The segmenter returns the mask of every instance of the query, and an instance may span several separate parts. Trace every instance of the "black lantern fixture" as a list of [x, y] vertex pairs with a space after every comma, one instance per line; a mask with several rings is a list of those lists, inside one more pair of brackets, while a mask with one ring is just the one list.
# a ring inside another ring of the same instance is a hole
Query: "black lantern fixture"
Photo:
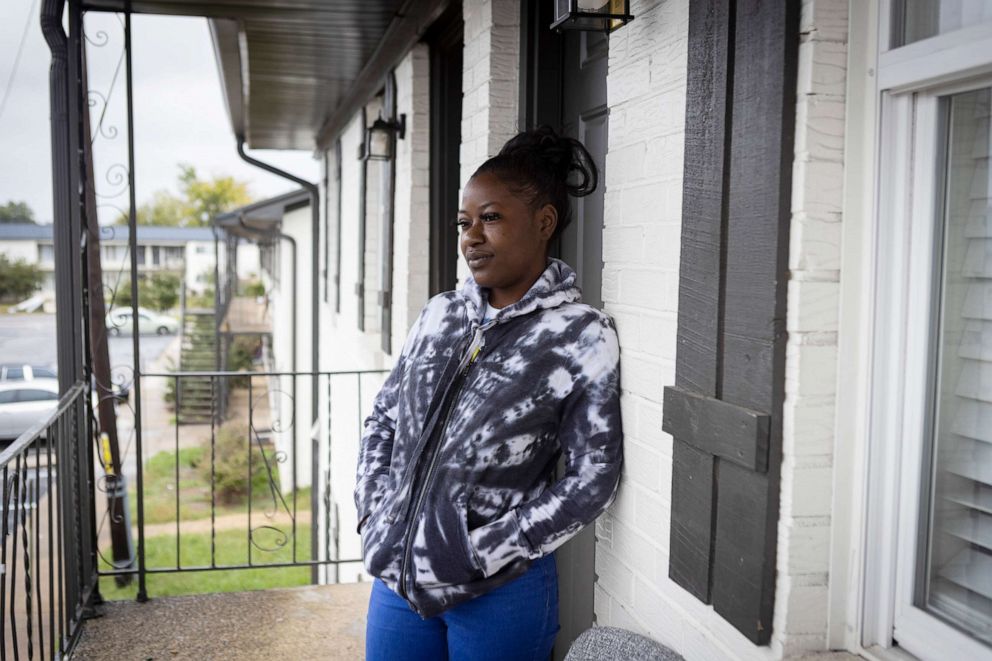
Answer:
[[555, 0], [555, 12], [554, 21], [550, 27], [557, 30], [573, 30], [610, 32], [626, 24], [634, 18], [630, 13], [629, 0]]
[[385, 120], [380, 112], [379, 116], [367, 130], [363, 149], [363, 160], [389, 161], [394, 157], [394, 138], [403, 139], [405, 135], [405, 114], [401, 114], [398, 119]]

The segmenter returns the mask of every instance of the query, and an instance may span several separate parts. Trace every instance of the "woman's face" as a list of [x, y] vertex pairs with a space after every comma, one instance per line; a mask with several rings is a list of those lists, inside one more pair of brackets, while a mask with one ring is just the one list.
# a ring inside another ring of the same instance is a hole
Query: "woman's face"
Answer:
[[505, 186], [500, 179], [490, 173], [482, 173], [471, 178], [465, 188], [457, 222], [460, 232], [460, 248], [477, 284], [490, 289], [489, 303], [495, 307], [501, 308], [520, 300], [545, 269], [547, 245], [557, 222], [557, 214], [553, 206], [549, 204], [535, 211]]

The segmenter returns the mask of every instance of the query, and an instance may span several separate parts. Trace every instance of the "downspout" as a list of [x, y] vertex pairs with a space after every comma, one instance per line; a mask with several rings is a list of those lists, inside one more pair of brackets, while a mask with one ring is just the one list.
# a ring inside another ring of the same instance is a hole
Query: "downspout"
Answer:
[[[75, 262], [71, 232], [69, 170], [71, 161], [68, 130], [68, 82], [67, 71], [68, 41], [61, 24], [65, 0], [43, 0], [40, 19], [42, 31], [51, 52], [51, 62], [49, 78], [50, 93], [53, 200], [53, 240], [56, 263], [71, 264]], [[73, 285], [71, 269], [56, 269], [57, 354], [59, 389], [60, 394], [66, 393], [76, 380], [75, 361], [75, 320], [71, 318]]]
[[[246, 162], [297, 184], [308, 191], [310, 198], [311, 218], [311, 244], [312, 280], [319, 274], [319, 189], [316, 185], [269, 164], [260, 161], [246, 154], [244, 147], [245, 137], [239, 135], [237, 145], [238, 154]], [[313, 281], [311, 289], [311, 369], [313, 373], [319, 372], [319, 343], [318, 339], [319, 325], [319, 283]], [[318, 389], [316, 379], [311, 380], [312, 414], [316, 414]], [[296, 245], [295, 240], [283, 233], [273, 233], [292, 242], [294, 253], [294, 265], [295, 267]], [[294, 267], [294, 324], [296, 323], [295, 310], [296, 303], [295, 284], [296, 272]], [[296, 339], [294, 332], [294, 347]]]
[[[297, 417], [295, 409], [297, 374], [297, 328], [298, 312], [297, 279], [297, 242], [291, 235], [278, 231], [263, 232], [247, 225], [243, 212], [238, 214], [237, 220], [240, 226], [247, 231], [263, 239], [274, 237], [289, 242], [291, 249], [291, 355], [292, 390], [294, 433], [294, 448], [292, 470], [292, 479], [294, 491], [292, 513], [294, 548], [293, 556], [295, 560], [296, 521], [297, 517], [295, 491], [298, 487], [297, 480], [297, 459], [295, 451], [298, 437]], [[317, 482], [319, 478], [317, 451], [314, 441], [311, 437], [311, 512], [317, 512], [319, 505]], [[319, 550], [319, 541], [316, 528], [318, 523], [318, 517], [314, 515], [311, 519], [311, 559], [316, 558]], [[317, 397], [317, 369], [312, 369], [311, 376], [312, 415], [316, 415]], [[319, 578], [317, 564], [311, 567], [311, 582], [316, 584]], [[318, 241], [312, 241], [312, 250], [316, 252]], [[312, 315], [316, 318], [317, 308], [314, 306]]]
[[[219, 261], [219, 246], [220, 238], [215, 216], [211, 221], [211, 228], [214, 240], [214, 285], [215, 347], [215, 364], [214, 369], [218, 372], [222, 370], [222, 361], [226, 363], [226, 348], [222, 339], [221, 329], [223, 325], [221, 298], [221, 289]], [[215, 394], [219, 394], [219, 403], [217, 415], [217, 420], [224, 420], [226, 416], [227, 390], [227, 385], [223, 379], [218, 379], [217, 386]], [[185, 332], [181, 327], [181, 332]]]
[[335, 286], [335, 313], [341, 313], [341, 254], [342, 232], [342, 195], [343, 191], [342, 180], [342, 152], [340, 138], [335, 143], [336, 200], [336, 217], [335, 266], [334, 282]]
[[358, 211], [359, 218], [358, 237], [358, 278], [355, 289], [358, 301], [358, 330], [365, 331], [365, 286], [366, 246], [367, 188], [368, 161], [363, 158], [367, 128], [367, 113], [366, 108], [363, 104], [361, 111], [362, 142], [359, 149], [360, 169]]
[[[379, 297], [380, 315], [381, 348], [387, 355], [392, 353], [393, 251], [395, 208], [395, 188], [398, 138], [393, 130], [390, 134], [391, 150], [391, 158], [383, 163], [383, 175], [381, 185], [381, 195], [382, 217], [380, 221], [381, 231], [381, 246], [382, 258], [380, 274], [381, 278]], [[397, 97], [395, 73], [391, 71], [386, 78], [384, 100], [386, 120], [394, 123], [397, 119]]]
[[[76, 294], [81, 291], [81, 220], [77, 222], [81, 209], [78, 173], [80, 167], [78, 145], [80, 94], [79, 83], [81, 14], [78, 5], [70, 6], [69, 26], [71, 38], [63, 31], [64, 0], [43, 0], [40, 15], [40, 25], [51, 54], [49, 77], [53, 207], [53, 248], [56, 264], [68, 266], [55, 270], [55, 282], [58, 388], [60, 397], [66, 394], [82, 376], [81, 311]], [[99, 599], [95, 553], [97, 540], [95, 500], [81, 504], [78, 494], [69, 489], [59, 488], [57, 495], [61, 512], [78, 514], [80, 526], [78, 538], [68, 535], [58, 541], [66, 578], [65, 597], [68, 632], [77, 631], [81, 618], [92, 614], [90, 598]], [[83, 411], [83, 419], [76, 433], [56, 434], [56, 452], [60, 460], [74, 458], [80, 468], [71, 470], [71, 479], [83, 483], [94, 474], [89, 452], [92, 417]], [[85, 383], [85, 399], [74, 409], [89, 408], [90, 383]], [[72, 129], [77, 130], [77, 140], [72, 139]], [[77, 105], [74, 113], [70, 107], [70, 100]], [[76, 95], [70, 95], [70, 89], [76, 90]], [[64, 476], [59, 475], [60, 487]], [[68, 639], [67, 648], [74, 642]], [[54, 549], [50, 538], [49, 549]]]

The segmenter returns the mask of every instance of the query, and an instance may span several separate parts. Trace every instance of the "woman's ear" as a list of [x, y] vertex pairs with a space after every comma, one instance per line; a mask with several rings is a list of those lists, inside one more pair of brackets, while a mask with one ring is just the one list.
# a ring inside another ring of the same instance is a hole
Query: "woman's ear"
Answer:
[[558, 214], [557, 209], [553, 205], [549, 203], [540, 208], [536, 214], [538, 223], [539, 231], [542, 238], [549, 241], [553, 235], [558, 223]]

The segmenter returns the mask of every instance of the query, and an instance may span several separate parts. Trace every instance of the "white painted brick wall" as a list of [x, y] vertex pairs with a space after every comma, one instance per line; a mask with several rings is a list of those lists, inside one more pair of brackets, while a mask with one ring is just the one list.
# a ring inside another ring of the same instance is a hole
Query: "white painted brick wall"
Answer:
[[829, 587], [829, 557], [833, 463], [833, 425], [837, 378], [837, 340], [840, 285], [840, 228], [843, 200], [843, 154], [847, 43], [847, 2], [843, 0], [805, 0], [802, 8], [799, 56], [792, 210], [793, 218], [790, 242], [786, 366], [786, 395], [783, 410], [783, 452], [775, 629], [786, 655], [826, 649]]
[[842, 158], [847, 21], [845, 0], [804, 0], [802, 15], [790, 266], [785, 437], [774, 637], [770, 647], [756, 647], [713, 611], [668, 579], [672, 439], [661, 430], [661, 387], [674, 382], [688, 21], [688, 0], [632, 1], [633, 22], [611, 35], [608, 86], [610, 118], [606, 172], [603, 299], [617, 326], [621, 345], [625, 462], [618, 499], [597, 523], [595, 610], [598, 624], [624, 627], [651, 636], [692, 660], [733, 659], [776, 659], [825, 648], [837, 326]]
[[429, 49], [426, 44], [417, 44], [398, 66], [395, 73], [397, 82], [397, 114], [406, 114], [406, 137], [397, 144], [394, 235], [392, 347], [394, 356], [398, 354], [409, 330], [429, 296], [429, 221], [430, 217], [429, 194], [430, 126]]
[[[489, 157], [496, 154], [506, 141], [518, 132], [520, 9], [519, 0], [465, 0], [463, 7], [464, 31], [462, 129], [460, 156], [460, 179], [462, 186], [476, 169]], [[459, 258], [457, 271], [459, 283], [469, 274], [463, 259]]]

